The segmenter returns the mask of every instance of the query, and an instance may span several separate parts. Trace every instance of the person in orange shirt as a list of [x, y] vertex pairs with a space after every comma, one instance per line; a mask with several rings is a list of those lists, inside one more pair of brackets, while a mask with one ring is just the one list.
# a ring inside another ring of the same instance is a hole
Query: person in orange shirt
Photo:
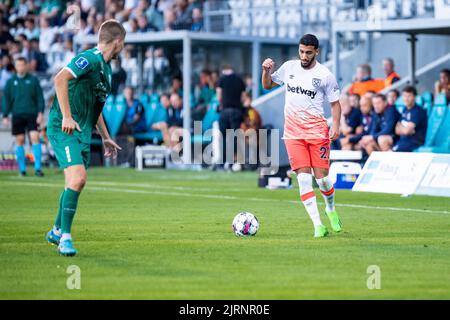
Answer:
[[400, 80], [400, 75], [394, 71], [394, 62], [392, 58], [386, 58], [384, 59], [383, 60], [383, 69], [385, 73], [386, 77], [384, 81], [385, 87], [389, 87], [394, 83], [399, 80]]
[[357, 94], [362, 96], [369, 91], [373, 91], [377, 93], [384, 89], [385, 85], [384, 79], [373, 79], [371, 76], [371, 68], [369, 64], [363, 64], [358, 66], [355, 79], [357, 80], [352, 83], [348, 91], [348, 95]]

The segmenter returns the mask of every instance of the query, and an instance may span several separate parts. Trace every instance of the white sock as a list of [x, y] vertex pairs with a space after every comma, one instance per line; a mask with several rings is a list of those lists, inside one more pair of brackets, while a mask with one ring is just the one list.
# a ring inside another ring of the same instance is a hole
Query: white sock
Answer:
[[329, 176], [319, 179], [316, 178], [316, 181], [320, 189], [322, 195], [325, 201], [326, 207], [326, 212], [330, 212], [335, 210], [335, 200], [334, 202], [335, 194], [333, 185], [330, 180]]
[[63, 233], [60, 240], [62, 242], [66, 240], [72, 240], [71, 234], [69, 233]]
[[53, 229], [52, 230], [55, 235], [60, 236], [61, 236], [61, 229], [56, 227], [57, 226], [53, 226]]
[[321, 225], [322, 225], [317, 205], [316, 198], [312, 186], [312, 175], [305, 173], [300, 173], [297, 177], [299, 185], [301, 199], [315, 227]]

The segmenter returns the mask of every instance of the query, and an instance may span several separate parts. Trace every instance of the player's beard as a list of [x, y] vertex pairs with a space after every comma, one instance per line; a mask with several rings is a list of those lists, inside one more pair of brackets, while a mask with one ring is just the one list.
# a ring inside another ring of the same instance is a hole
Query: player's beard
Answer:
[[304, 64], [303, 63], [302, 61], [301, 64], [304, 69], [308, 69], [314, 62], [316, 58], [315, 55], [308, 63]]

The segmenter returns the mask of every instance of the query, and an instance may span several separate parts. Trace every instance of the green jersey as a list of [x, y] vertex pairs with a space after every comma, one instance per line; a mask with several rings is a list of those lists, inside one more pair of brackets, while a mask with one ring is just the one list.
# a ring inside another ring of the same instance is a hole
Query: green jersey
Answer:
[[[85, 51], [74, 57], [70, 63], [65, 67], [75, 78], [70, 80], [68, 86], [69, 103], [72, 116], [75, 121], [80, 125], [81, 131], [75, 130], [73, 134], [77, 136], [82, 142], [90, 143], [93, 129], [97, 123], [106, 99], [111, 90], [111, 86], [112, 72], [110, 64], [105, 62], [102, 52], [96, 48]], [[54, 135], [62, 133], [62, 113], [56, 95], [50, 110], [48, 124], [48, 135]]]
[[18, 75], [14, 75], [7, 81], [4, 89], [3, 104], [3, 113], [5, 117], [11, 113], [15, 116], [35, 116], [40, 112], [44, 112], [45, 105], [43, 93], [38, 78], [30, 74], [27, 74], [23, 77], [19, 77]]

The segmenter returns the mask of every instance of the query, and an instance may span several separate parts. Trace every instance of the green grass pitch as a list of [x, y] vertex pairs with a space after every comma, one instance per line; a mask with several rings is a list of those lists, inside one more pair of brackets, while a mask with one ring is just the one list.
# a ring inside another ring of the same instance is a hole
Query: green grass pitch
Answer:
[[[80, 254], [72, 258], [61, 257], [43, 238], [53, 223], [64, 178], [62, 172], [47, 169], [45, 178], [19, 178], [15, 172], [0, 172], [0, 299], [383, 299], [450, 298], [450, 200], [446, 198], [418, 196], [403, 198], [396, 195], [374, 194], [337, 190], [336, 199], [345, 231], [322, 239], [314, 239], [312, 225], [299, 199], [297, 185], [291, 190], [269, 190], [257, 188], [256, 173], [220, 173], [153, 170], [140, 173], [130, 169], [100, 169], [89, 170], [87, 187], [81, 196], [73, 230], [74, 243]], [[255, 237], [246, 239], [235, 237], [231, 230], [231, 220], [240, 210], [254, 213], [260, 221], [260, 230]], [[81, 290], [69, 290], [66, 285], [69, 265], [77, 265], [81, 271]], [[381, 289], [368, 290], [366, 282], [370, 276], [366, 269], [372, 265], [380, 266], [381, 274]], [[316, 189], [320, 210], [324, 212], [324, 203]], [[328, 219], [323, 215], [322, 219], [329, 229]]]

